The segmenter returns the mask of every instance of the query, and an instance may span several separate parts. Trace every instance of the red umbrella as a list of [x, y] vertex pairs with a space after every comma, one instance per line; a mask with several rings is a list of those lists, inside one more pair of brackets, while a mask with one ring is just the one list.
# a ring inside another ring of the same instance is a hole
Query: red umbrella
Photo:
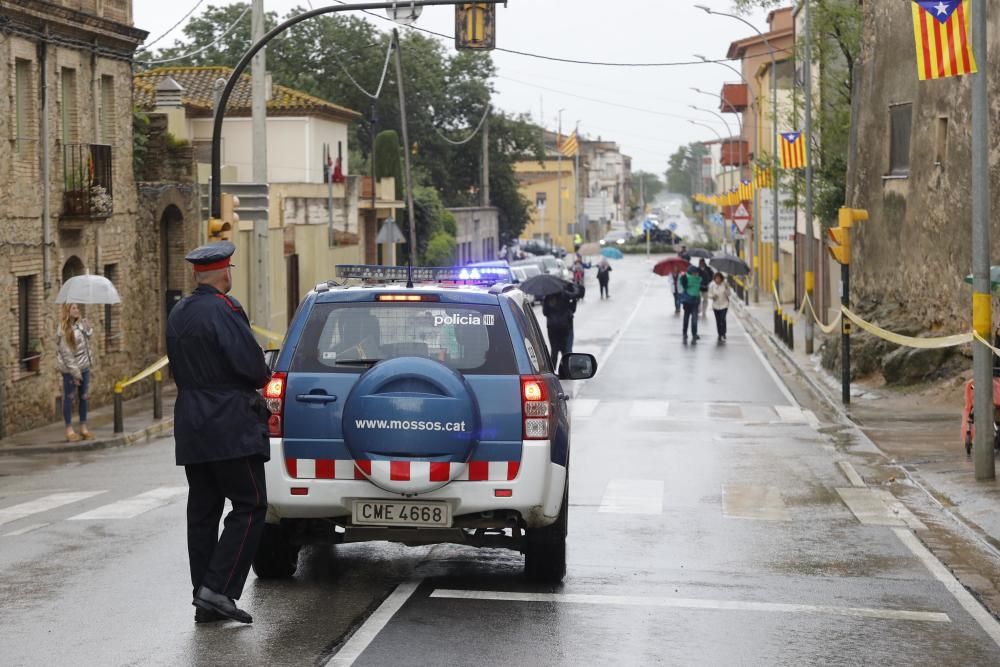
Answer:
[[678, 256], [672, 256], [658, 262], [653, 268], [653, 272], [661, 276], [668, 276], [683, 273], [686, 271], [690, 264], [688, 261]]

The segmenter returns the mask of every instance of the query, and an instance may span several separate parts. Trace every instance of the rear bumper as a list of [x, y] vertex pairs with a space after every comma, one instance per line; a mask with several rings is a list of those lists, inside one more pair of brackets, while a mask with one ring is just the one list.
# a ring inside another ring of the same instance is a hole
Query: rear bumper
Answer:
[[[557, 519], [566, 483], [567, 468], [551, 462], [549, 441], [527, 441], [523, 442], [521, 466], [515, 479], [507, 481], [454, 481], [436, 490], [418, 495], [414, 499], [447, 501], [454, 517], [504, 510], [519, 512], [529, 529], [549, 525]], [[365, 480], [325, 479], [296, 479], [289, 476], [284, 464], [282, 439], [271, 438], [271, 460], [265, 465], [268, 501], [268, 522], [276, 522], [281, 519], [328, 518], [350, 517], [354, 499], [376, 499], [399, 500], [402, 496], [384, 490]], [[496, 497], [495, 489], [511, 489], [511, 497]], [[292, 495], [291, 488], [308, 490], [304, 495]]]

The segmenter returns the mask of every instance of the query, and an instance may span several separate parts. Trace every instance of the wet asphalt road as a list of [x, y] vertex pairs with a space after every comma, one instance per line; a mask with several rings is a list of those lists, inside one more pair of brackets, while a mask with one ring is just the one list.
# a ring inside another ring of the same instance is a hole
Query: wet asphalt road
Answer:
[[[969, 602], [914, 539], [923, 529], [918, 518], [850, 478], [849, 453], [827, 436], [821, 419], [797, 405], [769, 371], [732, 315], [728, 343], [718, 344], [706, 319], [697, 345], [683, 345], [666, 281], [651, 276], [645, 258], [633, 257], [614, 264], [609, 302], [597, 300], [595, 283], [577, 315], [576, 349], [596, 353], [603, 364], [598, 377], [575, 388], [568, 576], [561, 587], [532, 586], [521, 575], [523, 560], [516, 552], [449, 546], [406, 548], [381, 543], [304, 549], [296, 578], [283, 584], [250, 579], [241, 604], [257, 618], [253, 626], [193, 625], [184, 540], [184, 473], [173, 466], [171, 440], [53, 462], [0, 460], [0, 665], [162, 665], [571, 665], [582, 664], [773, 665], [834, 664], [1000, 665], [1000, 629]], [[17, 506], [55, 497], [66, 504], [31, 512]]]

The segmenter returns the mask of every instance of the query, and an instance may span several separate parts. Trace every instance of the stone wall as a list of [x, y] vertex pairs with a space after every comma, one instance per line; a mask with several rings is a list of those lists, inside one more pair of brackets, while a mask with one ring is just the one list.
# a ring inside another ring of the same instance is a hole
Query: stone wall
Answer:
[[[969, 77], [920, 82], [917, 77], [910, 3], [878, 2], [864, 4], [863, 50], [855, 85], [855, 146], [848, 181], [848, 200], [853, 207], [869, 209], [872, 220], [860, 224], [853, 235], [852, 302], [857, 310], [882, 326], [899, 332], [933, 336], [968, 331], [971, 326], [971, 288], [962, 280], [971, 270], [971, 93]], [[908, 175], [890, 175], [890, 108], [902, 104], [913, 104]], [[997, 151], [1000, 146], [1000, 101], [994, 96], [992, 103], [991, 170], [994, 215], [1000, 210], [1000, 180], [996, 175]], [[989, 27], [991, 51], [999, 47], [1000, 14], [992, 13]], [[889, 352], [878, 348], [864, 370], [882, 370]], [[992, 91], [1000, 80], [1000, 59], [993, 58], [987, 67]], [[993, 257], [1000, 257], [1000, 225], [993, 224]], [[937, 360], [934, 368], [938, 368], [948, 360]], [[865, 345], [863, 334], [858, 344]]]

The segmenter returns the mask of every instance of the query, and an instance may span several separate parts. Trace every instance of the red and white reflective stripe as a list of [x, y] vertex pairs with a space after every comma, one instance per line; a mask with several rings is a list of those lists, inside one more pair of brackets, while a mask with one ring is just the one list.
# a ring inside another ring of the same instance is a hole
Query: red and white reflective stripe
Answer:
[[467, 464], [453, 463], [397, 461], [334, 460], [294, 459], [288, 458], [285, 463], [289, 476], [295, 479], [318, 479], [361, 480], [369, 476], [379, 480], [416, 482], [423, 481], [437, 482], [458, 481], [510, 481], [516, 479], [520, 466], [520, 462], [494, 461], [472, 461]]

